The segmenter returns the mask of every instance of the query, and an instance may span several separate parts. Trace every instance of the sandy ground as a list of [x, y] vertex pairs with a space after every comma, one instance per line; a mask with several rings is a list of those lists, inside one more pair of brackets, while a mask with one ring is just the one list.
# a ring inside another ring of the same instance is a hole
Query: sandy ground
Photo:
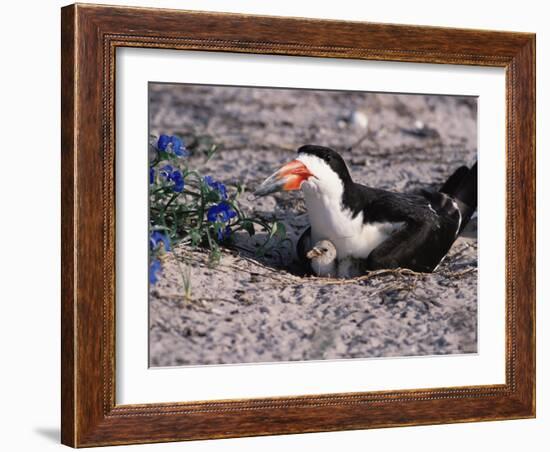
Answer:
[[[477, 352], [477, 242], [476, 225], [474, 220], [434, 274], [383, 273], [370, 275], [358, 281], [329, 280], [301, 276], [294, 260], [294, 247], [286, 246], [259, 260], [252, 251], [261, 234], [250, 240], [246, 234], [237, 237], [235, 250], [225, 249], [219, 267], [207, 267], [207, 254], [181, 246], [165, 258], [163, 277], [150, 291], [150, 366], [162, 366], [381, 357]], [[228, 184], [240, 181], [252, 190], [279, 165], [292, 159], [298, 146], [309, 143], [330, 146], [342, 153], [355, 180], [367, 185], [399, 191], [414, 191], [420, 188], [436, 188], [458, 166], [475, 162], [477, 149], [476, 100], [462, 97], [233, 88], [201, 86], [150, 85], [150, 133], [210, 134], [225, 149], [207, 163], [201, 154], [189, 157], [189, 165]], [[307, 212], [298, 192], [277, 194], [256, 200], [246, 194], [239, 199], [245, 210], [269, 220], [278, 219], [286, 224], [289, 238], [295, 242], [307, 224]], [[184, 300], [181, 274], [177, 261], [190, 266], [192, 274], [192, 301]]]

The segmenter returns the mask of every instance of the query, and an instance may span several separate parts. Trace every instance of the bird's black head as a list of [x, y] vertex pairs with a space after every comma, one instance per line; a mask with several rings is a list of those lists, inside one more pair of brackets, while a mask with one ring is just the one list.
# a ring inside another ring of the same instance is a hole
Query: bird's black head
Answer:
[[353, 182], [344, 161], [337, 152], [327, 147], [312, 145], [307, 145], [299, 148], [297, 158], [286, 164], [264, 181], [254, 193], [258, 196], [264, 196], [279, 190], [297, 190], [312, 185], [318, 192], [327, 193], [337, 196], [343, 189]]
[[305, 145], [300, 147], [297, 151], [299, 155], [307, 154], [317, 157], [325, 162], [341, 178], [344, 183], [348, 183], [352, 181], [349, 171], [344, 160], [338, 152], [328, 147], [316, 145]]

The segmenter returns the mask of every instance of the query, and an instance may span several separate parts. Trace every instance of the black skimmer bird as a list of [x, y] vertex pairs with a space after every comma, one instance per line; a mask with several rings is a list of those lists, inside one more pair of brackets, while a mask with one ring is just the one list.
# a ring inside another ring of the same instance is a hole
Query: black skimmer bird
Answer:
[[264, 181], [254, 194], [263, 196], [279, 190], [302, 190], [307, 208], [310, 225], [298, 240], [297, 251], [298, 257], [314, 274], [323, 275], [334, 273], [334, 267], [322, 268], [312, 268], [312, 258], [306, 256], [321, 240], [328, 240], [335, 248], [337, 263], [352, 259], [351, 272], [355, 272], [359, 266], [363, 272], [380, 269], [405, 268], [420, 272], [432, 272], [440, 263], [477, 208], [477, 163], [470, 168], [463, 166], [456, 170], [437, 192], [423, 191], [419, 194], [402, 194], [366, 186], [354, 182], [343, 159], [336, 151], [323, 146], [307, 145], [299, 148], [297, 158], [284, 166]]

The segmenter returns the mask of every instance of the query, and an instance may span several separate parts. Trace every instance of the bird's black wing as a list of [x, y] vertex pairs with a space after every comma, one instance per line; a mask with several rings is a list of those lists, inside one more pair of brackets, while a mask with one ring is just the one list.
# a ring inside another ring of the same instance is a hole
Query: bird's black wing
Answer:
[[428, 195], [400, 194], [358, 185], [355, 193], [364, 195], [362, 209], [364, 222], [380, 222], [403, 223], [402, 227], [397, 230], [369, 254], [365, 264], [367, 270], [394, 268], [408, 268], [415, 271], [430, 272], [437, 266], [452, 244], [456, 236], [458, 219], [440, 210], [448, 207], [450, 200], [445, 194], [435, 192]]
[[[362, 212], [364, 222], [390, 222], [421, 223], [435, 221], [434, 211], [430, 208], [430, 201], [425, 196], [412, 194], [402, 194], [369, 187], [359, 184], [354, 184], [353, 190], [348, 190], [344, 197], [344, 204], [356, 215]], [[437, 192], [436, 195], [442, 195]]]

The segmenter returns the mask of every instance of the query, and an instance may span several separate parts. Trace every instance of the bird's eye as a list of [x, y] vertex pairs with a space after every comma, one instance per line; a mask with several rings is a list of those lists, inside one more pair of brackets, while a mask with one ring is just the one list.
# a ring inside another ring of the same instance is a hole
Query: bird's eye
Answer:
[[322, 253], [323, 252], [327, 252], [329, 250], [326, 248], [321, 248]]

